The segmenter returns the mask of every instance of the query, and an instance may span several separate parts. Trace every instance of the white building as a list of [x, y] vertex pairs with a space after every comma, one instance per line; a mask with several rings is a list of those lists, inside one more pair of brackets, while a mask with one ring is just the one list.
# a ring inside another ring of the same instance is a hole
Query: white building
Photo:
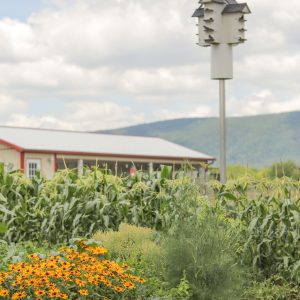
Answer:
[[171, 165], [178, 168], [184, 161], [188, 161], [199, 170], [201, 162], [209, 163], [215, 160], [213, 157], [187, 148], [159, 138], [151, 137], [140, 137], [66, 131], [10, 127], [0, 126], [0, 161], [9, 166], [14, 170], [21, 170], [29, 177], [35, 176], [36, 171], [40, 171], [43, 176], [47, 178], [52, 178], [54, 174], [58, 169], [71, 168], [76, 168], [82, 165], [91, 166], [96, 164], [102, 167], [106, 166], [111, 169], [120, 172], [129, 170], [133, 164], [139, 169], [145, 170], [158, 168], [160, 164], [164, 164]]

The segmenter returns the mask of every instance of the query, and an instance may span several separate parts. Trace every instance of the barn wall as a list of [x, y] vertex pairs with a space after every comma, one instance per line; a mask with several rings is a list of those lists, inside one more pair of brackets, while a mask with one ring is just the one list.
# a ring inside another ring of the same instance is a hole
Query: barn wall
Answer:
[[26, 175], [27, 160], [30, 159], [37, 159], [41, 160], [41, 175], [45, 177], [46, 178], [51, 179], [54, 175], [54, 158], [55, 160], [54, 154], [50, 154], [34, 153], [25, 153], [25, 173]]
[[0, 162], [4, 163], [6, 165], [12, 164], [12, 170], [19, 170], [20, 168], [20, 153], [17, 151], [5, 145], [0, 144]]

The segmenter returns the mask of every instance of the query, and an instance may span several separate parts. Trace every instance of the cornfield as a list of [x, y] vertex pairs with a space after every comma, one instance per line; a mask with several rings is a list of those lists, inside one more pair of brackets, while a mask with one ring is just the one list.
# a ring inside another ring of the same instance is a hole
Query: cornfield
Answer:
[[117, 177], [102, 169], [84, 170], [83, 176], [78, 176], [76, 171], [66, 170], [59, 173], [51, 180], [37, 177], [31, 180], [27, 179], [21, 173], [6, 174], [3, 167], [0, 170], [0, 221], [8, 226], [3, 239], [9, 242], [20, 242], [30, 240], [41, 243], [45, 241], [51, 244], [67, 241], [75, 237], [89, 237], [95, 232], [100, 230], [104, 231], [109, 229], [117, 230], [121, 223], [126, 223], [150, 227], [157, 230], [167, 230], [178, 218], [186, 218], [195, 214], [195, 210], [200, 209], [199, 193], [197, 187], [186, 178], [170, 180], [167, 166], [163, 168], [161, 172], [150, 175], [138, 172], [134, 177]]
[[239, 180], [230, 183], [226, 186], [214, 183], [213, 187], [216, 193], [217, 199], [217, 204], [229, 217], [238, 221], [241, 226], [241, 250], [244, 261], [251, 264], [268, 277], [279, 273], [300, 283], [300, 182], [287, 178], [271, 180], [264, 180], [256, 181], [251, 179]]

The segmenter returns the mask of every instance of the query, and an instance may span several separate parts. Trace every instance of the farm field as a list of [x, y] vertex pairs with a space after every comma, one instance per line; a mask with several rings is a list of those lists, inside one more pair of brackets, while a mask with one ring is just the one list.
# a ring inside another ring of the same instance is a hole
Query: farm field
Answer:
[[[209, 188], [213, 193], [215, 201], [210, 201], [199, 186], [181, 174], [171, 179], [171, 169], [164, 166], [160, 172], [149, 174], [138, 172], [132, 177], [115, 177], [107, 170], [85, 170], [80, 178], [75, 171], [68, 170], [58, 173], [51, 181], [41, 178], [27, 179], [20, 173], [6, 174], [2, 167], [0, 177], [1, 257], [0, 296], [3, 299], [112, 299], [300, 299], [299, 283], [300, 279], [300, 207], [300, 182], [286, 177], [272, 180], [247, 177], [232, 180], [225, 186], [216, 181], [208, 182]], [[92, 263], [97, 263], [98, 269], [92, 268]]]

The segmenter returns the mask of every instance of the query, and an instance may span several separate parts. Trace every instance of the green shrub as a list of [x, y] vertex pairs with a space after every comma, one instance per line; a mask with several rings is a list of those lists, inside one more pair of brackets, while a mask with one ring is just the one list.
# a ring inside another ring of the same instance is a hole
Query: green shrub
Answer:
[[142, 261], [146, 264], [151, 264], [159, 258], [161, 250], [159, 246], [154, 242], [155, 232], [151, 229], [122, 223], [119, 228], [119, 231], [97, 232], [93, 237], [94, 240], [100, 242], [103, 247], [110, 249], [110, 252], [113, 257], [122, 259], [123, 260], [127, 260], [133, 263], [141, 262]]
[[167, 281], [173, 286], [177, 285], [184, 274], [190, 285], [192, 293], [192, 299], [210, 300], [217, 299], [239, 299], [240, 295], [240, 290], [244, 282], [245, 275], [237, 263], [235, 253], [233, 234], [223, 221], [222, 221], [211, 212], [207, 211], [198, 218], [196, 218], [188, 223], [184, 222], [179, 223], [171, 236], [167, 236], [163, 242], [166, 276]]

